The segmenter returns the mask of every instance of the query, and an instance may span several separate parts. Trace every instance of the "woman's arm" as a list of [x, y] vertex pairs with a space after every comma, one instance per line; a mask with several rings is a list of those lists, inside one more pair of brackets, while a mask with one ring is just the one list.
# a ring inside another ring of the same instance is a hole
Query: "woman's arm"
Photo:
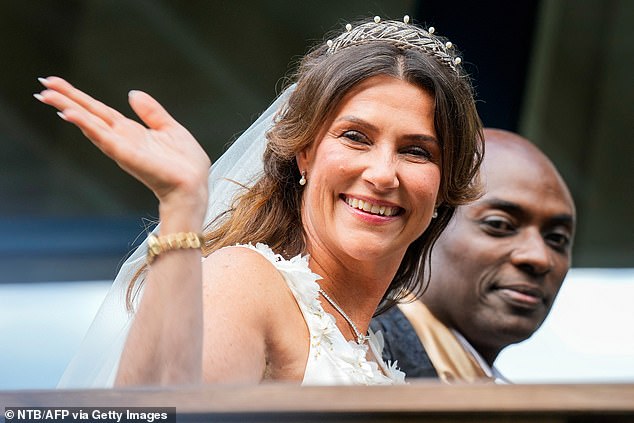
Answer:
[[[158, 103], [147, 94], [137, 91], [130, 92], [129, 101], [132, 108], [147, 127], [127, 118], [115, 110], [92, 98], [60, 78], [50, 77], [40, 81], [47, 88], [35, 96], [39, 100], [58, 109], [61, 117], [77, 127], [102, 151], [123, 169], [150, 188], [159, 199], [160, 235], [182, 232], [201, 232], [207, 204], [207, 177], [210, 164], [209, 158], [190, 133], [173, 119]], [[202, 377], [202, 268], [200, 251], [188, 249], [170, 251], [160, 255], [149, 267], [145, 283], [144, 293], [126, 343], [120, 365], [116, 384], [153, 384], [198, 383]]]
[[257, 383], [267, 378], [298, 382], [302, 380], [309, 349], [309, 336], [307, 327], [295, 298], [282, 275], [272, 263], [261, 253], [246, 247], [229, 247], [218, 250], [205, 259], [203, 266], [203, 308], [204, 322], [203, 351], [203, 378], [205, 383]]

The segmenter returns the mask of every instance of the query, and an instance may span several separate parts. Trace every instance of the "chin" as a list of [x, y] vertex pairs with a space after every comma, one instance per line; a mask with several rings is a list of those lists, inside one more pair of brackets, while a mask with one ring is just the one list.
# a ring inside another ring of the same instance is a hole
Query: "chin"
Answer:
[[352, 237], [342, 241], [342, 249], [351, 256], [361, 260], [375, 260], [384, 259], [395, 255], [398, 250], [395, 246], [395, 243], [387, 241], [384, 236], [372, 236], [364, 236]]
[[346, 253], [351, 257], [359, 261], [377, 261], [381, 259], [385, 259], [387, 255], [385, 249], [375, 248], [367, 248], [366, 246], [362, 246], [359, 248], [354, 248], [346, 250]]
[[533, 322], [528, 322], [524, 321], [509, 325], [503, 328], [500, 328], [500, 333], [504, 333], [506, 338], [508, 339], [509, 344], [513, 344], [525, 341], [532, 336], [534, 332], [538, 329], [539, 325], [537, 325]]

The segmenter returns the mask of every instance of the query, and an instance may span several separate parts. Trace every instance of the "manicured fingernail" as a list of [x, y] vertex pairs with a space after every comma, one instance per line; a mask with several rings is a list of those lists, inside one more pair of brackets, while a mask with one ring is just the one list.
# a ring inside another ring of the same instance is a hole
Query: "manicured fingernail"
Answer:
[[32, 95], [37, 99], [37, 100], [42, 102], [44, 98], [40, 93], [36, 93]]
[[48, 85], [48, 81], [47, 79], [42, 77], [38, 77], [38, 81], [43, 85], [46, 86]]
[[138, 92], [138, 90], [130, 90], [128, 94], [129, 97], [131, 97], [137, 94]]
[[60, 118], [66, 121], [67, 119], [67, 118], [62, 112], [58, 111], [57, 114]]

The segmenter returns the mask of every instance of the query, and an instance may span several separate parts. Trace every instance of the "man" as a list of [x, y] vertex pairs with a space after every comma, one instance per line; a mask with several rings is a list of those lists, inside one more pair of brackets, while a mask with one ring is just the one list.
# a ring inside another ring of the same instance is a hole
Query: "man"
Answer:
[[382, 331], [385, 341], [384, 358], [398, 364], [408, 377], [437, 377], [444, 381], [504, 380], [492, 366], [499, 352], [508, 345], [526, 340], [537, 330], [547, 316], [569, 268], [575, 225], [575, 209], [572, 197], [564, 181], [548, 158], [530, 142], [516, 134], [496, 129], [485, 129], [486, 154], [480, 171], [485, 193], [475, 202], [457, 208], [454, 216], [434, 247], [431, 258], [431, 276], [427, 290], [420, 300], [400, 304], [372, 321], [373, 331]]

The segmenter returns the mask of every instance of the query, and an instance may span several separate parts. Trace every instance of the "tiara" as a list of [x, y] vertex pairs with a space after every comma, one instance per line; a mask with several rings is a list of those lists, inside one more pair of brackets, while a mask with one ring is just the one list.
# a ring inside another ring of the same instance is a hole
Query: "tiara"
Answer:
[[438, 37], [434, 35], [435, 27], [429, 27], [427, 31], [409, 23], [410, 19], [408, 15], [404, 15], [403, 22], [392, 20], [382, 21], [379, 16], [375, 16], [373, 20], [354, 27], [349, 23], [345, 26], [346, 31], [334, 39], [327, 41], [328, 53], [333, 54], [340, 50], [350, 46], [358, 45], [374, 41], [386, 41], [392, 43], [401, 49], [417, 49], [434, 57], [457, 73], [459, 73], [458, 68], [462, 60], [459, 56], [453, 56], [453, 44], [449, 41], [444, 42]]

